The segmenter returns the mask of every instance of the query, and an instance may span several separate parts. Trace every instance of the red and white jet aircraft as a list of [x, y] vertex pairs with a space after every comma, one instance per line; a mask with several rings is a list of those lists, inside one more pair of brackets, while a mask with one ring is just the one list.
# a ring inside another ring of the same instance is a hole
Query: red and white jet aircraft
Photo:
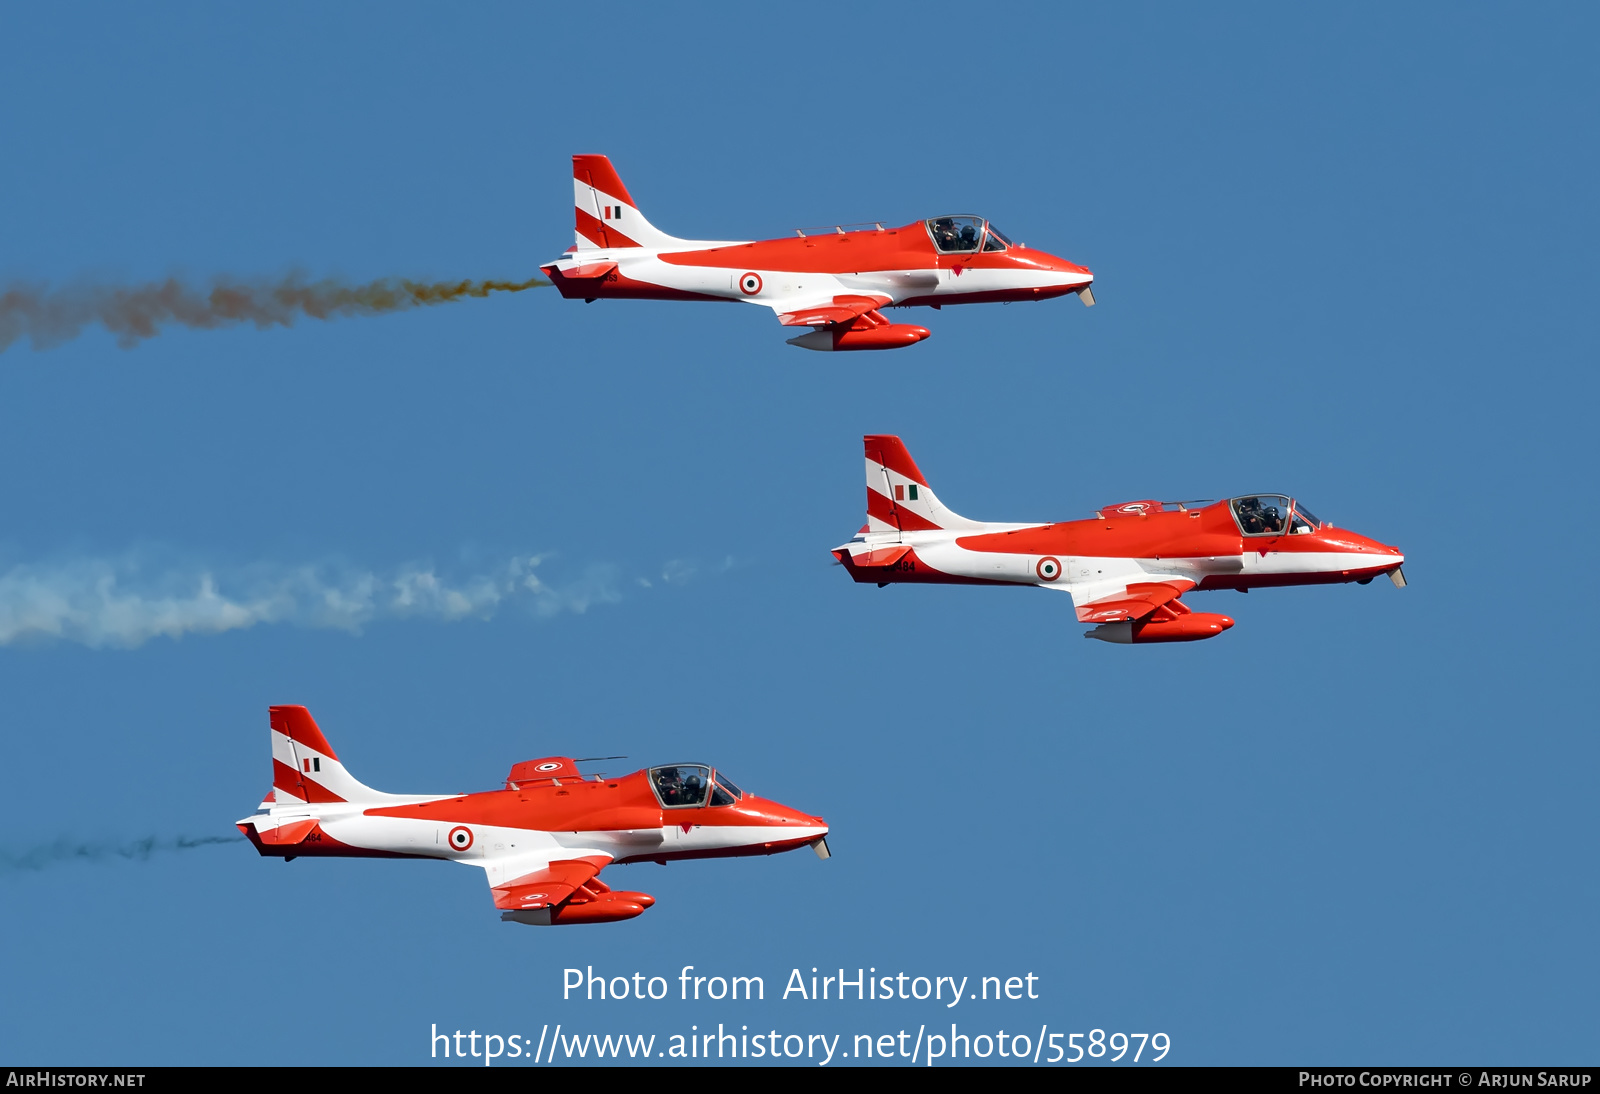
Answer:
[[1052, 523], [985, 523], [960, 517], [942, 506], [898, 436], [864, 436], [868, 522], [852, 540], [831, 552], [857, 582], [1028, 585], [1069, 592], [1080, 622], [1100, 624], [1084, 636], [1115, 643], [1190, 641], [1213, 637], [1234, 625], [1227, 615], [1191, 611], [1179, 598], [1188, 591], [1354, 582], [1364, 584], [1385, 573], [1398, 588], [1405, 585], [1401, 550], [1317, 520], [1304, 505], [1282, 494], [1250, 494], [1192, 509], [1188, 503], [1141, 500], [1103, 507], [1092, 519]]
[[1042, 300], [1075, 292], [1087, 306], [1094, 303], [1089, 269], [1013, 242], [981, 217], [967, 215], [940, 216], [898, 227], [845, 231], [845, 225], [816, 234], [762, 241], [681, 240], [659, 231], [645, 219], [605, 155], [573, 156], [577, 243], [558, 260], [540, 267], [564, 297], [585, 299], [655, 299], [747, 302], [771, 308], [782, 325], [817, 328], [789, 340], [789, 344], [821, 351], [890, 349], [910, 345], [930, 336], [923, 326], [891, 323], [879, 310], [886, 307]]
[[448, 859], [484, 869], [503, 920], [540, 925], [611, 922], [636, 917], [655, 902], [648, 893], [612, 890], [596, 876], [610, 864], [772, 854], [810, 845], [822, 859], [829, 857], [824, 820], [742, 791], [721, 772], [703, 764], [673, 764], [612, 779], [581, 775], [571, 758], [553, 756], [513, 765], [503, 789], [462, 795], [395, 795], [372, 790], [349, 774], [304, 706], [270, 707], [274, 784], [257, 813], [236, 823], [262, 856], [290, 859], [302, 856]]

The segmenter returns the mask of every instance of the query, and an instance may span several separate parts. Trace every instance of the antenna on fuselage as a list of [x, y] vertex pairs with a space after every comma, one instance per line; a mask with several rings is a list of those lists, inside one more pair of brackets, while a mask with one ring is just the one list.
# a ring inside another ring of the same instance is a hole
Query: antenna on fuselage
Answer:
[[[606, 756], [602, 757], [596, 757], [580, 758], [573, 760], [574, 764], [619, 759], [627, 759], [627, 756]], [[595, 779], [603, 779], [606, 773], [604, 771], [595, 773]]]

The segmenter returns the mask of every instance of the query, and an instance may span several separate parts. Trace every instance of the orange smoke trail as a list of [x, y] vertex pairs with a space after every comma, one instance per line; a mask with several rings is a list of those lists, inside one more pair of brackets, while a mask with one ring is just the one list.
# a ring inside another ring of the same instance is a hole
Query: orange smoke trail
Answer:
[[209, 329], [248, 322], [260, 328], [291, 325], [302, 316], [325, 320], [345, 316], [380, 314], [445, 303], [468, 297], [485, 297], [494, 292], [519, 292], [550, 283], [538, 277], [519, 282], [492, 281], [419, 282], [401, 279], [382, 279], [352, 286], [332, 279], [309, 283], [294, 274], [277, 282], [217, 280], [209, 290], [198, 290], [175, 279], [131, 287], [81, 285], [56, 290], [17, 284], [0, 291], [0, 353], [25, 336], [39, 350], [74, 339], [86, 326], [98, 323], [114, 335], [125, 349], [158, 334], [163, 326], [174, 324], [194, 329]]

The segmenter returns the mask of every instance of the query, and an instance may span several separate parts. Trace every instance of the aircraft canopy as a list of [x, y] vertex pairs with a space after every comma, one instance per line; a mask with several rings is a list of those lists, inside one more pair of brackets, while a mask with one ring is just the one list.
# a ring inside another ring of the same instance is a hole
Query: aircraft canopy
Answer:
[[983, 218], [972, 215], [947, 215], [928, 219], [924, 224], [937, 250], [941, 253], [960, 253], [997, 252], [1006, 250], [1011, 241]]
[[1243, 534], [1248, 536], [1294, 534], [1307, 534], [1316, 531], [1322, 523], [1303, 505], [1283, 495], [1250, 495], [1231, 499], [1229, 504]]
[[650, 784], [665, 808], [690, 807], [715, 807], [731, 805], [743, 798], [743, 791], [724, 775], [703, 764], [676, 764], [649, 769]]

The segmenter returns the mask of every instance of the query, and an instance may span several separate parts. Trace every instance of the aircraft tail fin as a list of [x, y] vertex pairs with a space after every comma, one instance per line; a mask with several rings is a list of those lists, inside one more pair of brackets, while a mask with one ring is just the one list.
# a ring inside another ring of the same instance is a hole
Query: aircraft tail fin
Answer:
[[273, 786], [263, 806], [346, 802], [381, 801], [394, 797], [366, 786], [350, 775], [304, 706], [281, 705], [270, 707], [273, 772]]
[[580, 154], [572, 156], [575, 203], [575, 232], [577, 249], [585, 249], [669, 246], [683, 242], [656, 229], [643, 216], [606, 155]]
[[980, 529], [986, 526], [956, 514], [941, 504], [900, 438], [892, 435], [866, 435], [864, 439], [868, 519], [866, 531], [873, 532]]

